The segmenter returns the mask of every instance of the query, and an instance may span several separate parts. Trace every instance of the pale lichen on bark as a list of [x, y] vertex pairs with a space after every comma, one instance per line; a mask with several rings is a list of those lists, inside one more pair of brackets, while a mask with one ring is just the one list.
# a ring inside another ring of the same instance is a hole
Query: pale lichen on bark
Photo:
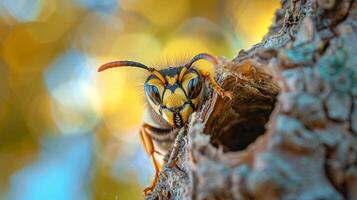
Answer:
[[[145, 198], [150, 199], [357, 199], [357, 31], [357, 3], [353, 0], [284, 0], [281, 9], [277, 10], [275, 21], [261, 43], [246, 51], [242, 51], [230, 62], [222, 60], [217, 72], [219, 83], [227, 90], [233, 91], [236, 96], [233, 100], [223, 99], [209, 89], [207, 93], [206, 102], [198, 112], [193, 115], [187, 128], [180, 133], [168, 164], [160, 174], [160, 181], [154, 191]], [[170, 167], [170, 162], [177, 158], [177, 167]]]

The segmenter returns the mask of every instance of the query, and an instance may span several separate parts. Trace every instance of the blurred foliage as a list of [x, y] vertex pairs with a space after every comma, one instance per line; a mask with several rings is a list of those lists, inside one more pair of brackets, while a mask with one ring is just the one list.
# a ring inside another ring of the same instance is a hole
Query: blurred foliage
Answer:
[[[105, 73], [98, 74], [95, 69], [102, 63], [119, 59], [127, 59], [139, 61], [156, 67], [165, 67], [168, 63], [174, 64], [178, 60], [188, 59], [196, 53], [205, 52], [230, 58], [240, 49], [248, 48], [262, 38], [271, 22], [274, 10], [279, 6], [278, 0], [167, 0], [55, 0], [51, 1], [39, 0], [0, 0], [0, 178], [0, 199], [20, 199], [24, 197], [13, 196], [14, 189], [28, 192], [27, 199], [48, 199], [59, 193], [58, 199], [142, 199], [140, 189], [150, 181], [152, 173], [151, 164], [140, 147], [137, 135], [144, 106], [144, 98], [141, 87], [145, 77], [145, 72], [135, 69], [112, 70]], [[43, 189], [64, 182], [58, 188], [39, 195], [36, 186]], [[92, 141], [91, 145], [79, 145], [81, 140]], [[77, 183], [81, 185], [74, 191], [68, 188]], [[66, 179], [76, 169], [84, 174], [76, 174]], [[45, 171], [35, 177], [36, 171]], [[53, 179], [48, 183], [42, 180]], [[71, 154], [72, 149], [79, 152]], [[62, 176], [54, 176], [54, 174], [65, 174]]]

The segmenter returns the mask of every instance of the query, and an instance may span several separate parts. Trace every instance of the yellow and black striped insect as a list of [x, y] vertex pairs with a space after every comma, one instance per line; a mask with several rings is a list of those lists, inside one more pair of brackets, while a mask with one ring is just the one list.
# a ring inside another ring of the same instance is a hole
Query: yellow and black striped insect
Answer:
[[137, 67], [147, 70], [149, 74], [145, 82], [144, 87], [145, 95], [149, 105], [145, 113], [146, 117], [140, 132], [140, 137], [143, 145], [146, 151], [151, 158], [155, 169], [155, 177], [151, 185], [144, 190], [145, 193], [152, 191], [158, 180], [158, 174], [161, 169], [162, 163], [159, 162], [157, 157], [164, 155], [170, 150], [177, 134], [177, 130], [183, 127], [187, 122], [190, 115], [199, 108], [202, 102], [204, 87], [204, 79], [208, 78], [214, 89], [223, 97], [227, 97], [232, 98], [231, 93], [223, 90], [214, 79], [213, 74], [200, 70], [193, 65], [198, 60], [204, 59], [216, 65], [218, 64], [217, 59], [211, 55], [203, 53], [195, 56], [186, 64], [182, 66], [168, 67], [164, 69], [158, 70], [140, 63], [132, 61], [115, 61], [102, 65], [98, 70], [99, 72], [110, 68], [119, 67]]

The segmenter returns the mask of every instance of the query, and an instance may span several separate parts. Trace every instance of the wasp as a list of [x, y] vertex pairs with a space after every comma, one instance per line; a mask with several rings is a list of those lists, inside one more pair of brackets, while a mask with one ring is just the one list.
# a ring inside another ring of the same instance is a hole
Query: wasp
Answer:
[[98, 71], [100, 72], [110, 68], [121, 67], [136, 67], [149, 71], [148, 75], [144, 85], [144, 90], [147, 102], [149, 105], [144, 113], [145, 117], [139, 134], [143, 146], [146, 152], [151, 158], [155, 172], [155, 176], [151, 185], [144, 190], [145, 194], [151, 192], [158, 182], [159, 173], [162, 169], [162, 163], [159, 162], [158, 157], [168, 154], [177, 134], [178, 130], [185, 126], [188, 120], [190, 115], [198, 109], [202, 103], [203, 93], [205, 86], [204, 82], [207, 78], [217, 93], [221, 96], [232, 99], [232, 93], [221, 88], [215, 80], [213, 75], [207, 71], [200, 70], [193, 65], [196, 61], [204, 59], [215, 65], [218, 65], [218, 60], [213, 56], [205, 53], [201, 53], [193, 57], [190, 61], [183, 65], [179, 66], [172, 66], [159, 70], [134, 61], [116, 61], [107, 63], [99, 67]]

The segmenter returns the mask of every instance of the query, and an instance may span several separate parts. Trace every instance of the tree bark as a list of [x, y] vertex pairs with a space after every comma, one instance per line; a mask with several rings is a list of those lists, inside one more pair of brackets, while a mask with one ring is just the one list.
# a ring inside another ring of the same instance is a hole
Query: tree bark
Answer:
[[275, 21], [261, 43], [246, 51], [241, 50], [232, 61], [221, 60], [216, 76], [224, 89], [232, 91], [235, 95], [234, 100], [222, 99], [211, 89], [207, 91], [205, 103], [200, 110], [192, 115], [188, 126], [180, 131], [168, 160], [160, 174], [159, 183], [153, 192], [146, 196], [147, 199], [357, 199], [357, 21], [357, 2], [353, 0], [282, 0], [282, 8], [276, 11]]

